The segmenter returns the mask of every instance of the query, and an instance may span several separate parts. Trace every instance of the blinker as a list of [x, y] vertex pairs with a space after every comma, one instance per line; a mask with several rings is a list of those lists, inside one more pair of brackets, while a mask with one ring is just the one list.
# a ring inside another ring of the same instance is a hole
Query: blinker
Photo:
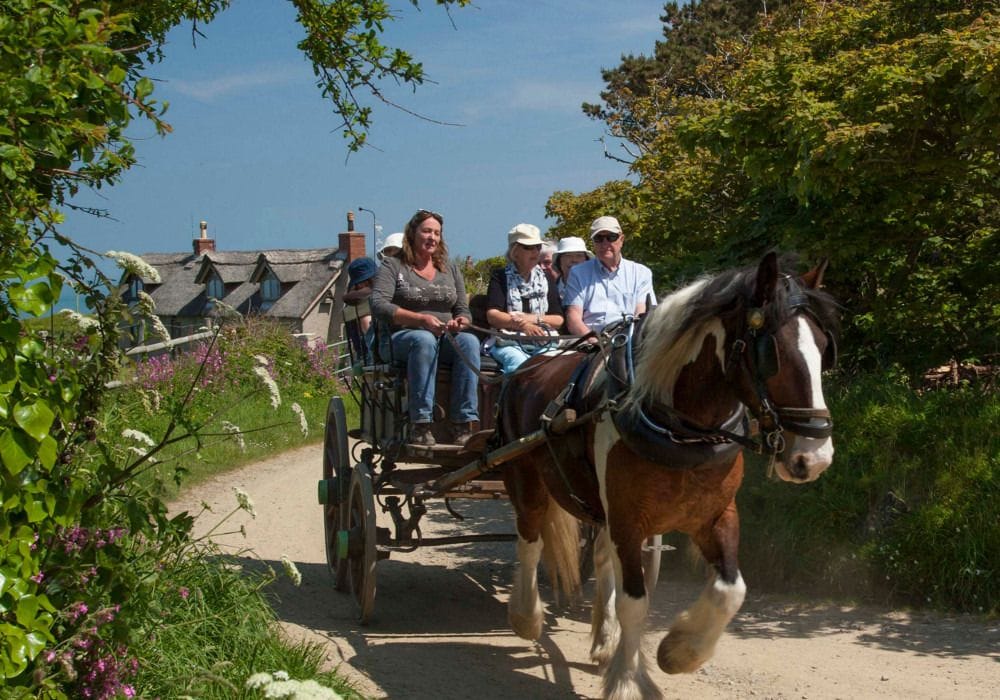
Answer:
[[773, 376], [777, 374], [780, 368], [780, 364], [777, 352], [777, 341], [773, 334], [764, 334], [757, 337], [754, 342], [754, 360], [759, 377], [765, 379]]

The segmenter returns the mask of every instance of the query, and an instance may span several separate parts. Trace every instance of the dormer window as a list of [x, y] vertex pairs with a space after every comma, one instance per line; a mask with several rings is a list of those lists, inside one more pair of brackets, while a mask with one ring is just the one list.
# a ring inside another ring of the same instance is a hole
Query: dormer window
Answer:
[[272, 272], [268, 271], [261, 282], [261, 298], [262, 302], [261, 307], [265, 310], [269, 308], [279, 297], [281, 293], [281, 286], [280, 282]]
[[138, 301], [140, 292], [144, 291], [144, 284], [140, 278], [134, 276], [130, 278], [128, 289], [128, 297], [129, 301]]
[[223, 282], [221, 278], [217, 273], [213, 273], [206, 285], [206, 295], [210, 298], [220, 300], [225, 296], [225, 290]]

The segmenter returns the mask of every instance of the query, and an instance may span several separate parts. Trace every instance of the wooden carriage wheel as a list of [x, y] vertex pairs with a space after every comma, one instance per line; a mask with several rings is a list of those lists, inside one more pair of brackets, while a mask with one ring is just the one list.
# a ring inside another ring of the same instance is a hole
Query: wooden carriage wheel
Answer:
[[329, 402], [324, 436], [323, 457], [323, 479], [320, 483], [320, 502], [323, 506], [325, 548], [328, 568], [333, 577], [336, 590], [344, 592], [348, 590], [348, 568], [347, 564], [348, 534], [341, 517], [345, 510], [350, 482], [349, 452], [345, 410], [341, 397], [335, 396]]
[[[662, 543], [662, 535], [656, 535], [649, 538], [644, 542], [641, 555], [646, 589], [651, 595], [658, 581], [660, 570]], [[593, 558], [596, 539], [600, 531], [599, 527], [581, 521], [579, 525], [580, 539], [579, 550], [580, 560], [580, 584], [587, 582], [594, 572], [594, 563]]]
[[373, 612], [376, 587], [375, 582], [375, 567], [377, 560], [375, 507], [371, 469], [369, 463], [361, 462], [354, 467], [351, 478], [349, 499], [345, 513], [347, 522], [345, 529], [349, 532], [348, 575], [351, 590], [359, 607], [359, 620], [363, 625], [368, 623]]
[[658, 581], [660, 570], [662, 546], [662, 533], [651, 537], [647, 538], [643, 545], [641, 557], [642, 561], [643, 571], [647, 594], [651, 597]]

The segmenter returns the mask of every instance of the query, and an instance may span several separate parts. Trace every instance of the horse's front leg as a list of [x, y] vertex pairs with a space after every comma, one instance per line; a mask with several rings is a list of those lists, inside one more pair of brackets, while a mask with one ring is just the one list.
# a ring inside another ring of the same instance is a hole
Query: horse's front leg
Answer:
[[615, 609], [615, 571], [612, 559], [612, 545], [607, 528], [603, 526], [598, 533], [594, 547], [594, 564], [596, 584], [594, 598], [592, 605], [592, 621], [591, 634], [592, 638], [591, 659], [601, 665], [607, 664], [618, 645], [620, 630]]
[[543, 548], [543, 542], [540, 536], [548, 502], [548, 493], [537, 469], [529, 463], [514, 463], [505, 471], [504, 478], [507, 491], [516, 511], [516, 525], [518, 536], [516, 549], [518, 562], [508, 604], [508, 618], [511, 628], [519, 637], [529, 640], [537, 640], [541, 635], [544, 613], [538, 590], [538, 578], [537, 571]]
[[612, 541], [612, 556], [616, 581], [614, 603], [620, 629], [620, 639], [604, 674], [604, 697], [613, 700], [648, 700], [662, 698], [661, 693], [648, 674], [645, 656], [641, 650], [641, 641], [649, 606], [649, 597], [646, 589], [641, 560], [641, 550], [644, 539], [639, 532], [633, 532], [627, 541]]
[[713, 655], [716, 644], [726, 626], [742, 605], [745, 595], [746, 587], [739, 570], [737, 557], [739, 534], [738, 514], [734, 500], [714, 523], [691, 538], [715, 569], [715, 574], [693, 606], [679, 615], [658, 647], [657, 660], [661, 669], [668, 673], [694, 672]]

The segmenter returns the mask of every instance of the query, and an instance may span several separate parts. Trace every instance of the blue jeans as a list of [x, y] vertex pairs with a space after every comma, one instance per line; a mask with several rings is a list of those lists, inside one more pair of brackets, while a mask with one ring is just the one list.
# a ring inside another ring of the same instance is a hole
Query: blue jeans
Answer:
[[[472, 333], [461, 332], [454, 335], [455, 345], [443, 335], [440, 340], [428, 331], [420, 329], [403, 329], [392, 334], [392, 351], [394, 360], [406, 360], [408, 387], [408, 410], [411, 423], [427, 423], [433, 421], [433, 409], [435, 401], [435, 383], [439, 359], [443, 366], [451, 368], [451, 392], [449, 408], [449, 419], [456, 424], [478, 420], [478, 399], [477, 390], [480, 361], [479, 341]], [[463, 360], [456, 356], [455, 343], [466, 359], [475, 369], [470, 368]]]
[[495, 345], [489, 351], [490, 356], [494, 359], [501, 365], [501, 369], [504, 374], [509, 374], [513, 372], [530, 357], [545, 351], [549, 348], [548, 344], [543, 346], [527, 344], [522, 346], [515, 343], [503, 346]]

